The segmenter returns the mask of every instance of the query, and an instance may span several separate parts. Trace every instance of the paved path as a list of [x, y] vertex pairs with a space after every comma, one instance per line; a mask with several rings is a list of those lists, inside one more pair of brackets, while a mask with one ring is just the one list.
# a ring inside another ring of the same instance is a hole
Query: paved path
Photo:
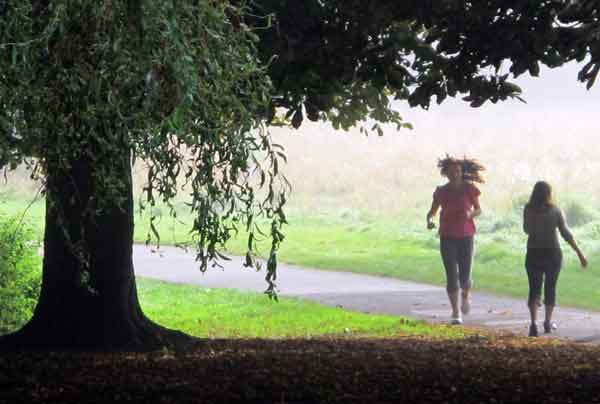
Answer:
[[[445, 288], [388, 278], [341, 272], [313, 270], [289, 265], [280, 265], [278, 271], [279, 277], [277, 283], [280, 296], [291, 296], [309, 299], [325, 304], [363, 312], [408, 316], [436, 323], [448, 323], [450, 310]], [[226, 269], [213, 268], [204, 274], [199, 272], [193, 253], [172, 247], [161, 247], [160, 252], [152, 252], [151, 248], [135, 244], [133, 254], [136, 275], [178, 283], [194, 284], [206, 287], [232, 288], [253, 291], [265, 291], [264, 271], [259, 272], [243, 267], [241, 258], [233, 257], [232, 261], [222, 263]], [[508, 330], [521, 334], [527, 334], [529, 322], [528, 310], [523, 300], [475, 292], [470, 316], [465, 316], [465, 325], [476, 325]], [[553, 335], [578, 341], [600, 343], [600, 313], [557, 306], [554, 319], [560, 327]]]

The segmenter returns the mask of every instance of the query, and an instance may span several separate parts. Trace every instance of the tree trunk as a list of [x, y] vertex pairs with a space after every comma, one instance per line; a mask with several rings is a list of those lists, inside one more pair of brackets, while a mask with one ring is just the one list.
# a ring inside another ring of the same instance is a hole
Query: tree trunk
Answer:
[[[44, 245], [43, 276], [41, 294], [32, 318], [21, 330], [0, 339], [0, 345], [12, 349], [137, 350], [150, 350], [192, 340], [184, 334], [166, 329], [153, 323], [143, 314], [138, 301], [132, 258], [133, 228], [133, 204], [130, 161], [128, 157], [122, 159], [119, 169], [126, 184], [122, 189], [124, 201], [120, 206], [111, 204], [98, 214], [93, 215], [85, 214], [86, 210], [99, 207], [93, 203], [95, 195], [92, 178], [94, 167], [87, 161], [80, 160], [73, 163], [69, 175], [48, 175], [48, 188]], [[59, 208], [53, 201], [64, 207], [64, 226], [61, 221]]]

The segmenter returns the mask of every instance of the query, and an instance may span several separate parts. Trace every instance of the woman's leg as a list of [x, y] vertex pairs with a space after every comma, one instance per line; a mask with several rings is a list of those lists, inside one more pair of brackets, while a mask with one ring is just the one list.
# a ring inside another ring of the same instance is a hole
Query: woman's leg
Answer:
[[457, 253], [457, 244], [455, 239], [451, 239], [442, 237], [440, 239], [440, 250], [442, 259], [446, 274], [447, 283], [446, 288], [452, 310], [452, 319], [459, 319], [460, 315], [458, 299], [459, 287]]
[[545, 332], [550, 332], [552, 329], [552, 317], [555, 305], [550, 305], [546, 304], [545, 307], [545, 315], [544, 326]]
[[537, 316], [538, 308], [540, 304], [541, 292], [543, 281], [543, 272], [538, 269], [534, 267], [527, 268], [527, 273], [529, 285], [529, 291], [528, 306], [530, 311], [531, 323], [535, 324], [537, 320]]
[[461, 310], [463, 314], [468, 314], [470, 310], [470, 292], [472, 285], [472, 266], [474, 251], [474, 239], [472, 236], [461, 239], [459, 244], [458, 265], [460, 287], [462, 291], [461, 296]]
[[448, 291], [448, 295], [451, 306], [452, 314], [451, 313], [452, 319], [460, 319], [461, 317], [459, 309], [459, 292], [457, 289], [456, 291], [452, 291], [452, 292]]
[[552, 321], [552, 317], [556, 302], [556, 287], [562, 264], [562, 254], [559, 250], [554, 258], [552, 267], [547, 268], [545, 272], [544, 291], [545, 316], [544, 325], [544, 331], [547, 333], [551, 332], [556, 327]]
[[527, 272], [529, 287], [528, 308], [529, 308], [531, 323], [529, 333], [530, 336], [537, 336], [537, 314], [540, 303], [542, 285], [544, 280], [544, 272], [537, 266], [535, 254], [528, 249], [525, 264]]

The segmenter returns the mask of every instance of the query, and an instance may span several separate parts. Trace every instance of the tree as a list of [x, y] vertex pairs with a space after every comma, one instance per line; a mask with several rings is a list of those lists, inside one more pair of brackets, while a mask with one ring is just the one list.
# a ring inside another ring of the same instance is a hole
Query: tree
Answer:
[[[252, 263], [254, 216], [261, 213], [272, 219], [273, 251], [277, 249], [285, 190], [277, 171], [280, 151], [271, 143], [260, 117], [270, 99], [271, 83], [256, 57], [254, 32], [245, 25], [229, 23], [239, 18], [244, 10], [220, 2], [106, 1], [85, 0], [79, 1], [9, 1], [2, 4], [0, 91], [0, 166], [13, 168], [25, 162], [43, 177], [47, 203], [42, 290], [33, 318], [23, 329], [4, 338], [4, 344], [37, 347], [90, 348], [133, 348], [161, 346], [165, 340], [183, 336], [158, 327], [143, 315], [137, 298], [131, 254], [133, 232], [132, 159], [143, 160], [149, 170], [144, 197], [151, 206], [159, 199], [168, 204], [184, 181], [191, 190], [199, 259], [202, 270], [218, 253], [217, 249], [241, 223], [250, 229], [248, 262]], [[272, 276], [275, 253], [268, 263], [268, 276]]]
[[388, 101], [392, 97], [426, 109], [434, 96], [438, 102], [461, 94], [474, 106], [520, 96], [520, 89], [508, 81], [509, 74], [539, 73], [539, 62], [554, 67], [568, 61], [592, 56], [578, 79], [593, 83], [599, 69], [598, 6], [593, 1], [459, 1], [309, 0], [298, 2], [274, 0], [219, 2], [211, 0], [184, 1], [0, 0], [0, 167], [13, 168], [25, 162], [44, 178], [47, 206], [42, 293], [32, 320], [21, 330], [0, 340], [6, 346], [49, 348], [121, 349], [151, 349], [183, 336], [155, 325], [143, 315], [138, 303], [131, 256], [133, 222], [131, 160], [144, 160], [149, 172], [144, 191], [146, 204], [173, 200], [182, 179], [191, 186], [199, 262], [203, 270], [219, 255], [218, 249], [240, 225], [249, 229], [247, 264], [254, 264], [255, 217], [261, 214], [271, 219], [272, 247], [267, 266], [267, 281], [273, 282], [286, 192], [285, 180], [279, 176], [280, 148], [271, 142], [265, 125], [289, 121], [298, 128], [304, 118], [330, 120], [335, 127], [347, 128], [366, 119], [409, 127]]

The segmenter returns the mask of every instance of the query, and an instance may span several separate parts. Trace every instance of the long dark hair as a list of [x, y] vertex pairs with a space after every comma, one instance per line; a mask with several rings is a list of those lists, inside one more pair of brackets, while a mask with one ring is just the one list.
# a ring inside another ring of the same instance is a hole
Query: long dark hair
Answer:
[[527, 208], [539, 209], [543, 209], [548, 208], [554, 206], [552, 194], [552, 188], [548, 182], [542, 181], [538, 181], [534, 186], [533, 190], [530, 197], [529, 201], [526, 205]]
[[456, 164], [460, 165], [462, 169], [463, 179], [474, 182], [484, 183], [485, 181], [481, 173], [481, 171], [487, 170], [479, 161], [465, 157], [461, 159], [456, 158], [446, 155], [445, 159], [438, 159], [437, 165], [440, 170], [440, 174], [447, 177], [450, 166]]

